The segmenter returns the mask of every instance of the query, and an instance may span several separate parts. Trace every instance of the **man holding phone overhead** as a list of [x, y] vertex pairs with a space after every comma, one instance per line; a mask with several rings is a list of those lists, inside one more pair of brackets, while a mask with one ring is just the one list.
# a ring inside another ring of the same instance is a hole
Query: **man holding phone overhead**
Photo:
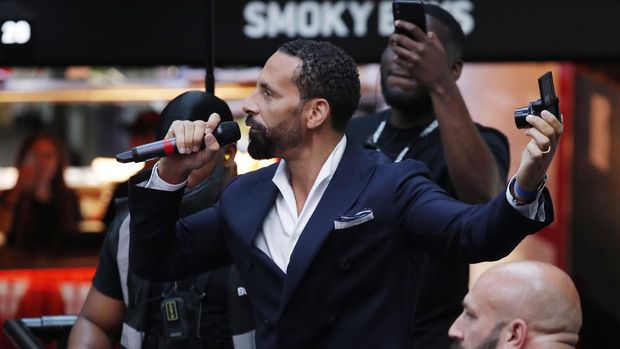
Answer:
[[[363, 117], [351, 119], [346, 134], [351, 141], [385, 153], [395, 162], [410, 158], [424, 162], [430, 169], [431, 179], [442, 187], [450, 196], [468, 203], [480, 203], [488, 201], [504, 187], [509, 164], [508, 141], [499, 131], [473, 123], [456, 83], [463, 68], [462, 51], [465, 36], [459, 24], [449, 13], [438, 6], [417, 1], [394, 1], [395, 32], [390, 38], [381, 60], [381, 77], [382, 91], [389, 109]], [[412, 323], [414, 348], [449, 348], [448, 328], [461, 311], [461, 300], [468, 291], [469, 265], [462, 260], [425, 257], [425, 261], [414, 262], [422, 267], [423, 281]]]

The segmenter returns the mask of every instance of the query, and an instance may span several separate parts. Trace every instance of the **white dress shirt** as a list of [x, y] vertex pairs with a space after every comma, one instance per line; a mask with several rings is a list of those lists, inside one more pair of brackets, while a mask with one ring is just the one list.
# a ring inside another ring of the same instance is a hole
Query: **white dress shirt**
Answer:
[[346, 136], [343, 136], [323, 165], [309, 193], [301, 212], [297, 215], [297, 206], [290, 180], [290, 176], [285, 160], [281, 160], [272, 180], [279, 190], [274, 206], [267, 215], [260, 231], [254, 241], [255, 246], [269, 256], [280, 269], [286, 273], [292, 252], [302, 232], [317, 206], [336, 170], [346, 147]]
[[[301, 234], [328, 186], [343, 156], [347, 143], [346, 136], [343, 136], [323, 165], [311, 189], [301, 212], [297, 215], [297, 205], [291, 185], [289, 172], [285, 160], [281, 160], [272, 180], [277, 187], [279, 192], [274, 205], [265, 218], [261, 230], [257, 235], [254, 241], [254, 245], [270, 257], [281, 270], [286, 273], [292, 252]], [[541, 185], [536, 200], [530, 204], [516, 205], [508, 187], [506, 191], [506, 198], [511, 205], [524, 216], [536, 221], [544, 221], [545, 217], [544, 206], [545, 202], [539, 198], [545, 185]], [[147, 188], [168, 191], [174, 191], [182, 188], [187, 183], [171, 184], [164, 181], [158, 176], [156, 163], [148, 182], [140, 184]]]

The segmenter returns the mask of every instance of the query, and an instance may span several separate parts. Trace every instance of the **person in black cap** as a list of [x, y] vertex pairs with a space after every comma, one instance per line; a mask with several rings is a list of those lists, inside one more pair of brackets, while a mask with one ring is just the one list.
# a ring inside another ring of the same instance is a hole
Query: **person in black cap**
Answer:
[[[425, 4], [428, 35], [413, 24], [402, 21], [397, 24], [407, 35], [393, 34], [383, 53], [381, 61], [381, 81], [382, 93], [389, 108], [374, 114], [351, 119], [345, 133], [350, 141], [370, 149], [376, 149], [389, 156], [391, 161], [396, 162], [413, 159], [423, 162], [430, 169], [430, 179], [436, 183], [452, 197], [467, 203], [482, 203], [488, 201], [504, 189], [509, 163], [508, 141], [505, 136], [497, 130], [474, 123], [469, 113], [456, 83], [463, 68], [462, 52], [465, 36], [458, 22], [446, 11], [436, 4]], [[425, 255], [414, 264], [423, 265], [420, 291], [412, 321], [413, 348], [448, 349], [451, 344], [447, 329], [462, 310], [462, 300], [468, 290], [469, 264], [460, 258], [438, 258]]]
[[[225, 267], [184, 280], [162, 283], [151, 282], [138, 277], [128, 269], [129, 218], [126, 200], [118, 200], [117, 215], [108, 231], [91, 289], [70, 336], [69, 348], [98, 347], [113, 347], [118, 340], [124, 348], [254, 348], [253, 322], [244, 287], [240, 283], [235, 267]], [[210, 206], [218, 199], [220, 191], [236, 174], [235, 156], [236, 144], [224, 146], [220, 151], [221, 158], [215, 163], [192, 171], [181, 203], [181, 215], [186, 216]], [[157, 131], [158, 139], [163, 138], [174, 120], [206, 120], [212, 112], [218, 113], [223, 121], [233, 120], [231, 111], [223, 100], [204, 92], [192, 91], [183, 94], [172, 100], [162, 112]]]

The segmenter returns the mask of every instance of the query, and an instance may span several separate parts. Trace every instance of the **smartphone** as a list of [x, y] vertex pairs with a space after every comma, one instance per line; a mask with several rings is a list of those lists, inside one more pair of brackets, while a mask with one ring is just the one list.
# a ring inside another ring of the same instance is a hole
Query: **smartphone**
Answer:
[[[394, 0], [392, 4], [394, 20], [402, 20], [413, 23], [420, 28], [425, 32], [427, 32], [426, 19], [424, 8], [424, 3], [419, 0]], [[408, 35], [401, 30], [396, 27], [394, 32], [406, 35]]]

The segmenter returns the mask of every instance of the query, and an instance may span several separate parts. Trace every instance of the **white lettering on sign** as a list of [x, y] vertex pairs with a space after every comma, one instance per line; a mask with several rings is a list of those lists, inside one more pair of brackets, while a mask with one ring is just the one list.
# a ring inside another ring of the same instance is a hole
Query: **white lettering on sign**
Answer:
[[[322, 37], [363, 37], [369, 34], [368, 24], [371, 16], [376, 12], [377, 20], [377, 35], [384, 37], [389, 36], [393, 31], [392, 1], [382, 1], [377, 3], [372, 1], [336, 1], [332, 2], [312, 1], [288, 1], [284, 3], [273, 1], [248, 1], [243, 10], [243, 17], [246, 22], [243, 31], [246, 36], [253, 39], [272, 38], [281, 35], [292, 37], [300, 36], [308, 38]], [[454, 16], [467, 36], [473, 31], [475, 24], [472, 13], [474, 6], [471, 0], [456, 0], [434, 1], [430, 2], [440, 5]], [[345, 18], [351, 18], [351, 23], [346, 23]]]
[[474, 3], [470, 0], [458, 0], [454, 1], [429, 1], [432, 3], [438, 4], [452, 15], [459, 23], [465, 35], [469, 35], [474, 29], [475, 25], [475, 21], [473, 15]]
[[244, 30], [245, 35], [251, 38], [275, 37], [279, 35], [285, 35], [289, 37], [302, 36], [307, 37], [328, 36], [345, 37], [351, 35], [351, 31], [343, 20], [343, 16], [348, 13], [353, 20], [353, 33], [357, 36], [363, 36], [367, 34], [367, 21], [373, 10], [374, 6], [372, 2], [368, 1], [362, 3], [353, 1], [327, 2], [323, 3], [314, 1], [288, 2], [281, 4], [277, 2], [250, 1], [244, 8], [243, 13], [246, 23]]
[[392, 10], [392, 1], [385, 1], [380, 3], [379, 2], [378, 23], [378, 35], [385, 37], [389, 36], [394, 30], [394, 22]]
[[319, 3], [313, 2], [305, 1], [298, 6], [296, 22], [298, 26], [297, 30], [300, 35], [306, 37], [315, 37], [319, 35], [322, 24], [322, 9]]
[[352, 17], [353, 21], [354, 34], [359, 37], [363, 37], [367, 34], [368, 20], [374, 8], [374, 3], [367, 1], [362, 4], [355, 2], [350, 2], [349, 10]]
[[73, 282], [69, 281], [60, 283], [58, 287], [62, 300], [64, 304], [64, 310], [65, 314], [79, 314], [83, 304], [91, 287], [91, 282]]
[[25, 279], [12, 280], [0, 279], [0, 319], [9, 319], [15, 316], [23, 298], [30, 285], [29, 280]]
[[345, 23], [342, 19], [343, 14], [346, 9], [346, 4], [343, 2], [336, 3], [324, 3], [323, 6], [324, 20], [321, 34], [324, 36], [329, 36], [331, 35], [339, 37], [346, 37], [349, 33], [348, 28]]
[[23, 20], [17, 21], [17, 22], [9, 20], [2, 23], [0, 27], [1, 35], [0, 42], [3, 44], [24, 44], [30, 41], [31, 37], [31, 26], [27, 21]]

